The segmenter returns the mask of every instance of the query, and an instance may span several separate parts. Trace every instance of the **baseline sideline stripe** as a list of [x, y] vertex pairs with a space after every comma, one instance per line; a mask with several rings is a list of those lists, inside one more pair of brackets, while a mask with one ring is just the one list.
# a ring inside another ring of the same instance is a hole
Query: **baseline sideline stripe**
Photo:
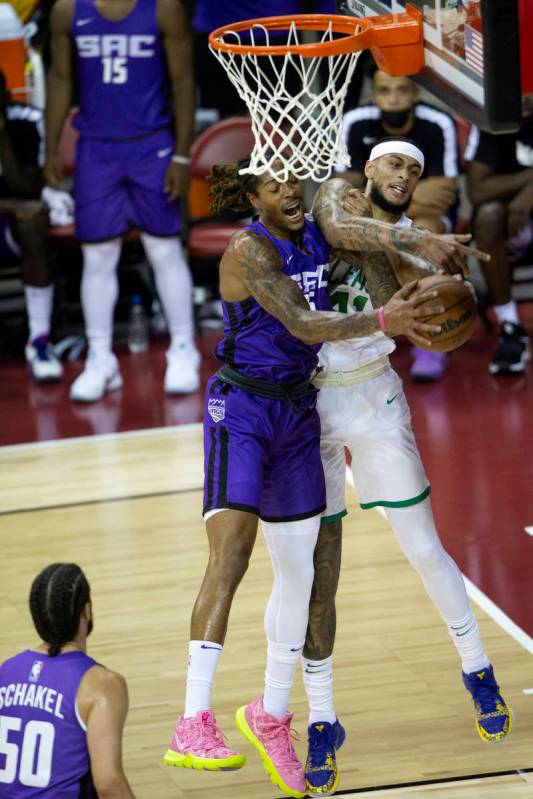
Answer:
[[[513, 621], [490, 599], [463, 573], [467, 593], [470, 598], [499, 626], [511, 637], [524, 648], [529, 654], [533, 655], [533, 639]], [[347, 465], [346, 470], [346, 481], [355, 492], [355, 487], [351, 470]], [[387, 521], [387, 518], [383, 508], [379, 507], [374, 509]]]
[[75, 445], [75, 444], [108, 441], [115, 439], [139, 438], [159, 435], [163, 433], [175, 433], [179, 431], [196, 430], [202, 430], [202, 422], [185, 424], [118, 432], [112, 433], [97, 434], [68, 438], [64, 438], [10, 445], [0, 446], [0, 457], [4, 454], [26, 450]]

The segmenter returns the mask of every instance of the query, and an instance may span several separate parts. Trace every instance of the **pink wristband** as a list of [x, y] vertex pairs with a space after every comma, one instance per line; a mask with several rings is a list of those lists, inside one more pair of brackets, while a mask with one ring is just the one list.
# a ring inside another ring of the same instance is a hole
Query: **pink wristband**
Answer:
[[385, 334], [386, 332], [384, 314], [384, 309], [382, 305], [377, 311], [379, 325], [381, 329]]

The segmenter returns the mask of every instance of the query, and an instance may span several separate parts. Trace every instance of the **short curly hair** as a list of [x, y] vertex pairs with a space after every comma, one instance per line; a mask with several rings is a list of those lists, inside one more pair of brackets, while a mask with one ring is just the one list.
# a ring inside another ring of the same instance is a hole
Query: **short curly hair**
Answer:
[[211, 199], [210, 210], [217, 214], [226, 211], [240, 213], [251, 211], [252, 207], [248, 199], [248, 194], [255, 194], [259, 183], [261, 179], [261, 175], [246, 174], [240, 175], [238, 171], [250, 165], [250, 155], [233, 164], [213, 165], [209, 179], [210, 185], [209, 195]]

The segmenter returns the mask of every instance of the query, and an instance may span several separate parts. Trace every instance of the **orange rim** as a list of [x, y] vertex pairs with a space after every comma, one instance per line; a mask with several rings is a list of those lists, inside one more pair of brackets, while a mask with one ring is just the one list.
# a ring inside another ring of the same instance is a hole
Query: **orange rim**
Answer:
[[[282, 55], [288, 53], [295, 53], [310, 57], [334, 55], [366, 49], [362, 40], [365, 32], [364, 28], [368, 28], [368, 20], [349, 16], [337, 15], [307, 14], [305, 15], [277, 16], [247, 20], [220, 27], [209, 34], [209, 44], [215, 49], [242, 55], [248, 54], [263, 55]], [[344, 38], [333, 41], [283, 45], [245, 45], [224, 41], [224, 36], [233, 32], [238, 33], [249, 30], [255, 26], [261, 26], [270, 31], [287, 30], [294, 21], [297, 30], [327, 31], [331, 23], [333, 32], [347, 34]]]
[[[297, 54], [307, 57], [315, 57], [339, 55], [377, 47], [393, 48], [408, 45], [422, 47], [422, 15], [420, 11], [408, 3], [405, 13], [380, 15], [364, 18], [359, 18], [341, 15], [330, 15], [314, 14], [260, 18], [238, 22], [218, 28], [209, 35], [209, 43], [213, 49], [238, 55], [281, 55], [289, 53]], [[258, 45], [246, 45], [224, 41], [224, 36], [233, 32], [238, 33], [249, 30], [255, 25], [260, 25], [270, 31], [287, 30], [294, 21], [297, 30], [326, 31], [331, 23], [332, 32], [345, 34], [344, 37], [331, 41], [296, 44]]]
[[[424, 51], [422, 31], [423, 16], [420, 10], [408, 2], [404, 13], [379, 15], [363, 18], [339, 15], [323, 15], [317, 14], [270, 17], [243, 21], [218, 28], [209, 35], [209, 44], [214, 50], [244, 56], [252, 54], [262, 56], [297, 54], [308, 58], [340, 55], [370, 49], [378, 66], [390, 75], [413, 75], [420, 71], [424, 64]], [[285, 45], [246, 45], [224, 41], [224, 36], [232, 31], [236, 33], [248, 30], [254, 25], [261, 25], [268, 30], [287, 30], [292, 21], [298, 30], [326, 31], [331, 23], [333, 32], [347, 34], [343, 37], [332, 41]]]

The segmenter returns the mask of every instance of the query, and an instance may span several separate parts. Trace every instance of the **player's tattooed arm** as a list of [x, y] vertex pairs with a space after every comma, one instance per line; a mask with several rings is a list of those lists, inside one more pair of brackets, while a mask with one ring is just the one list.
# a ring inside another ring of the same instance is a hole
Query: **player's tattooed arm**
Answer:
[[485, 253], [466, 246], [472, 237], [468, 234], [462, 235], [438, 235], [420, 228], [402, 228], [365, 216], [357, 216], [345, 210], [344, 203], [347, 193], [354, 190], [350, 184], [338, 177], [322, 184], [315, 196], [313, 207], [313, 215], [323, 234], [332, 247], [346, 250], [370, 252], [394, 252], [412, 254], [425, 258], [435, 268], [451, 272], [460, 272], [466, 276], [468, 271], [465, 261], [466, 255], [471, 255], [482, 261], [490, 261], [490, 256]]
[[309, 608], [309, 620], [303, 653], [305, 657], [314, 660], [321, 660], [330, 656], [333, 650], [336, 628], [336, 617], [335, 598], [339, 577], [341, 562], [342, 521], [338, 520], [333, 522], [322, 524], [314, 554], [314, 565], [315, 573]]
[[401, 285], [395, 273], [389, 253], [361, 253], [361, 258], [360, 262], [364, 272], [367, 284], [367, 287], [372, 304], [376, 308], [385, 305], [396, 292], [400, 289]]
[[237, 277], [248, 295], [252, 295], [265, 310], [280, 321], [292, 335], [309, 344], [319, 343], [324, 341], [339, 340], [368, 335], [380, 329], [376, 311], [358, 315], [348, 315], [332, 312], [311, 310], [305, 296], [294, 281], [282, 272], [282, 260], [276, 248], [265, 238], [246, 231], [235, 236], [221, 263], [221, 290], [224, 297], [230, 300], [224, 287], [228, 285], [228, 276]]
[[[282, 272], [282, 264], [280, 256], [274, 245], [262, 236], [245, 231], [234, 236], [221, 262], [221, 295], [228, 301], [240, 301], [251, 295], [269, 313], [280, 321], [293, 336], [309, 344], [367, 336], [380, 330], [377, 310], [350, 315], [326, 311], [311, 310], [303, 294], [293, 280]], [[440, 332], [440, 327], [419, 321], [421, 317], [441, 313], [444, 307], [436, 299], [436, 292], [425, 293], [423, 301], [414, 294], [417, 282], [412, 282], [404, 287], [393, 296], [384, 307], [385, 329], [390, 336], [408, 334], [415, 343], [428, 343], [427, 334]], [[418, 307], [424, 302], [424, 309]]]

